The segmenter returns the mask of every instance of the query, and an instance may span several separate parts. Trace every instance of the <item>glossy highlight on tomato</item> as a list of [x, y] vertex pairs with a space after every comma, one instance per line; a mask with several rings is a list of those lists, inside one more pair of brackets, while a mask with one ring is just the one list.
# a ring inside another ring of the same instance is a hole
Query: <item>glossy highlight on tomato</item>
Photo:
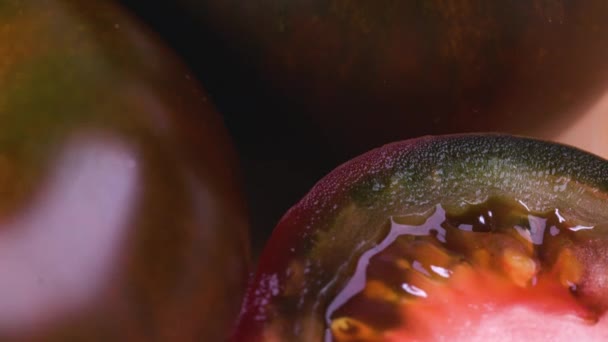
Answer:
[[281, 219], [262, 254], [256, 275], [248, 290], [233, 341], [382, 341], [449, 340], [460, 341], [497, 339], [512, 340], [547, 338], [553, 340], [579, 338], [594, 341], [608, 338], [608, 322], [604, 313], [608, 307], [608, 292], [603, 275], [607, 262], [608, 216], [607, 212], [608, 162], [595, 156], [568, 146], [531, 139], [500, 135], [486, 134], [425, 137], [387, 145], [367, 153], [339, 167], [324, 178]]
[[234, 154], [222, 124], [202, 89], [177, 59], [156, 38], [114, 3], [107, 1], [36, 0], [32, 1], [2, 0], [0, 5], [0, 340], [90, 341], [217, 340], [224, 338], [238, 310], [246, 276], [249, 251], [246, 218], [239, 190]]

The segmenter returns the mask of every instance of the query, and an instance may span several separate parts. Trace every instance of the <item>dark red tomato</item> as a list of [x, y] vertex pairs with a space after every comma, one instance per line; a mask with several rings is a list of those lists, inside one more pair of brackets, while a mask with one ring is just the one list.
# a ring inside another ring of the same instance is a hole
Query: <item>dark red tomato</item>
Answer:
[[234, 156], [222, 124], [202, 89], [175, 57], [130, 16], [108, 1], [30, 1], [2, 0], [0, 4], [0, 340], [89, 341], [221, 340], [236, 315], [245, 281], [248, 246], [246, 219], [236, 181]]
[[561, 134], [562, 130], [584, 115], [605, 90], [608, 82], [608, 20], [608, 4], [601, 0], [578, 2], [559, 0], [521, 2], [469, 0], [455, 2], [438, 0], [400, 1], [333, 0], [329, 1], [196, 1], [180, 0], [184, 5], [194, 9], [205, 27], [209, 27], [237, 55], [256, 69], [264, 84], [291, 101], [293, 107], [283, 110], [291, 114], [303, 111], [322, 129], [331, 147], [347, 157], [388, 142], [429, 134], [480, 131], [502, 131], [554, 139], [587, 147], [602, 144], [591, 141], [588, 136], [604, 135], [597, 124], [582, 128], [584, 142]]
[[339, 167], [323, 179], [281, 219], [263, 253], [253, 282], [248, 290], [234, 341], [569, 341], [573, 340], [602, 341], [608, 339], [608, 287], [605, 280], [605, 270], [608, 265], [608, 162], [585, 152], [558, 144], [500, 135], [462, 135], [421, 138], [388, 145], [365, 154]]

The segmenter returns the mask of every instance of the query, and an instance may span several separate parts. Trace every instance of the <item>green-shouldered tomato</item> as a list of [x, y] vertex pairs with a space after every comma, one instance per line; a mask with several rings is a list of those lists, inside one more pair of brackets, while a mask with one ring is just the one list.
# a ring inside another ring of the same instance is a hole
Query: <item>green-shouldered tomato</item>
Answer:
[[574, 339], [601, 341], [608, 338], [608, 289], [604, 273], [608, 265], [608, 162], [578, 149], [536, 140], [499, 135], [456, 135], [421, 138], [392, 144], [376, 149], [340, 166], [316, 184], [306, 196], [286, 213], [278, 224], [261, 257], [256, 275], [248, 291], [234, 337], [235, 341], [509, 341], [532, 340], [570, 341]]
[[248, 246], [246, 219], [239, 192], [233, 152], [221, 121], [199, 85], [171, 52], [129, 15], [110, 1], [27, 0], [2, 0], [0, 10], [0, 339], [113, 341], [122, 340], [221, 340], [236, 314], [247, 272]]

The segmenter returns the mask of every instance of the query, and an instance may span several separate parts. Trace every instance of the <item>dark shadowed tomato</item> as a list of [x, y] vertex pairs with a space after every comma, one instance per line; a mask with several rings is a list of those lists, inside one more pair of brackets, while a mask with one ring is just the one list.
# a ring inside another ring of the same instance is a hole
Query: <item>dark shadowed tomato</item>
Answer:
[[234, 157], [222, 124], [203, 91], [180, 62], [132, 18], [109, 1], [1, 0], [0, 13], [0, 339], [82, 341], [222, 340], [237, 311], [246, 275], [248, 244], [244, 212], [236, 183]]
[[522, 2], [469, 0], [455, 1], [428, 0], [422, 1], [400, 1], [332, 0], [328, 1], [218, 0], [203, 1], [181, 0], [183, 4], [197, 11], [200, 21], [245, 64], [253, 65], [264, 85], [291, 100], [291, 106], [284, 109], [284, 114], [302, 113], [313, 118], [334, 150], [344, 157], [359, 153], [387, 142], [427, 134], [480, 131], [503, 131], [559, 140], [588, 148], [606, 145], [588, 138], [593, 135], [605, 135], [597, 125], [579, 126], [581, 132], [577, 137], [561, 134], [563, 129], [586, 114], [608, 86], [608, 20], [608, 3], [600, 0], [578, 2], [559, 0], [540, 0]]
[[499, 135], [462, 135], [421, 138], [388, 145], [365, 154], [339, 167], [323, 179], [281, 219], [263, 253], [255, 279], [248, 291], [234, 341], [569, 341], [573, 340], [602, 341], [608, 339], [608, 287], [605, 280], [605, 271], [608, 264], [608, 162], [583, 151], [557, 144]]

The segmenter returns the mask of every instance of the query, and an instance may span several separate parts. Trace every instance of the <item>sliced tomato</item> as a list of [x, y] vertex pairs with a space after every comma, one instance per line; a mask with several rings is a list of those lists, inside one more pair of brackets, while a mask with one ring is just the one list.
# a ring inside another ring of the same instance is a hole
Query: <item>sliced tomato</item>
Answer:
[[608, 324], [604, 313], [608, 307], [608, 290], [604, 278], [608, 241], [607, 189], [608, 162], [578, 149], [536, 140], [499, 135], [460, 135], [421, 138], [388, 145], [365, 154], [339, 167], [324, 178], [297, 204], [286, 213], [277, 226], [261, 257], [257, 273], [247, 293], [239, 323], [234, 336], [234, 341], [431, 341], [536, 340], [543, 335], [551, 340], [570, 340], [574, 335], [591, 342], [608, 338]]

